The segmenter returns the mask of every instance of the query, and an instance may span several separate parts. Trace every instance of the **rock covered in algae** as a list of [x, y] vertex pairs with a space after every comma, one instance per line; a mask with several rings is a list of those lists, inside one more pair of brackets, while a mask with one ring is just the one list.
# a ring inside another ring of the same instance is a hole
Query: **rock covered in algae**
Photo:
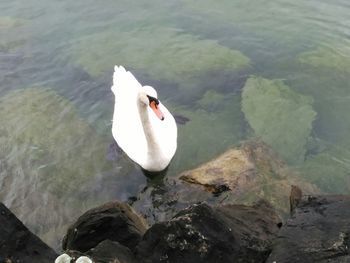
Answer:
[[325, 147], [318, 152], [308, 155], [305, 161], [302, 165], [298, 166], [299, 171], [302, 176], [319, 187], [323, 191], [327, 193], [340, 194], [349, 193], [350, 189], [350, 177], [349, 179], [350, 171], [350, 151], [345, 147], [338, 146], [327, 143]]
[[184, 79], [189, 80], [209, 71], [216, 70], [236, 70], [249, 66], [250, 60], [239, 51], [230, 49], [221, 45], [216, 40], [200, 39], [193, 35], [182, 33], [173, 29], [160, 27], [156, 28], [149, 27], [130, 31], [122, 31], [115, 29], [102, 32], [90, 35], [71, 48], [75, 62], [85, 69], [91, 76], [97, 76], [105, 72], [110, 72], [115, 64], [124, 65], [129, 68], [142, 70], [156, 80], [180, 81]]
[[207, 90], [204, 94], [201, 99], [198, 100], [198, 105], [208, 111], [214, 111], [221, 107], [224, 102], [225, 104], [225, 95], [221, 93], [219, 93], [214, 90]]
[[23, 33], [22, 31], [18, 31], [22, 25], [24, 25], [26, 21], [22, 19], [6, 16], [0, 16], [0, 52], [4, 52], [6, 53], [14, 50], [18, 47], [23, 45], [25, 41], [24, 36], [28, 33]]
[[306, 145], [312, 129], [312, 124], [316, 116], [316, 112], [312, 109], [313, 98], [296, 93], [280, 80], [271, 80], [258, 77], [252, 77], [247, 80], [242, 93], [242, 107], [245, 117], [257, 136], [261, 137], [263, 141], [270, 145], [283, 158], [289, 163], [294, 164], [302, 162], [306, 153]]
[[0, 128], [1, 132], [0, 139], [2, 147], [0, 154], [3, 160], [11, 167], [20, 167], [28, 181], [33, 175], [40, 183], [50, 188], [51, 193], [58, 195], [72, 191], [84, 180], [101, 169], [100, 165], [105, 163], [105, 145], [103, 140], [97, 136], [92, 128], [80, 118], [70, 102], [49, 89], [37, 88], [22, 89], [9, 94], [0, 100], [1, 113], [1, 121]]
[[300, 63], [309, 65], [315, 67], [323, 67], [335, 70], [341, 72], [350, 73], [350, 47], [342, 47], [336, 46], [332, 48], [330, 47], [318, 47], [317, 49], [309, 51], [302, 53], [298, 56], [298, 60]]
[[9, 29], [20, 26], [25, 22], [23, 20], [7, 16], [0, 16], [0, 30]]
[[276, 155], [272, 149], [262, 142], [258, 141], [247, 141], [239, 148], [230, 149], [216, 158], [192, 170], [186, 171], [180, 174], [180, 179], [191, 184], [200, 185], [206, 190], [215, 194], [219, 194], [226, 195], [223, 202], [241, 202], [249, 204], [260, 199], [265, 199], [282, 215], [286, 215], [289, 211], [289, 196], [291, 185], [297, 185], [301, 187], [304, 193], [316, 193], [319, 191], [317, 187], [307, 182], [301, 178], [296, 173], [289, 169], [283, 161]]
[[[207, 161], [221, 153], [230, 147], [239, 143], [245, 137], [245, 124], [244, 117], [240, 109], [240, 96], [229, 94], [223, 95], [214, 91], [207, 91], [199, 102], [196, 110], [188, 109], [185, 107], [173, 107], [174, 111], [178, 114], [185, 116], [191, 120], [178, 129], [178, 150], [172, 162], [173, 166], [176, 166], [178, 172], [192, 168], [204, 161]], [[214, 104], [212, 105], [207, 101], [214, 98]]]
[[[62, 227], [71, 213], [78, 211], [89, 203], [87, 198], [82, 206], [81, 201], [69, 198], [75, 193], [84, 189], [84, 183], [106, 169], [110, 169], [110, 165], [105, 159], [106, 143], [86, 122], [81, 119], [70, 102], [49, 89], [39, 88], [29, 88], [9, 93], [0, 99], [0, 182], [1, 186], [0, 197], [32, 231], [42, 236], [49, 231], [56, 234], [62, 231]], [[44, 240], [52, 244], [53, 238], [48, 236]]]
[[[349, 57], [350, 51], [336, 44], [330, 47], [324, 48], [327, 54], [316, 50], [306, 52], [299, 55], [299, 63], [301, 59], [305, 62], [296, 64], [297, 69], [293, 74], [293, 87], [304, 94], [311, 95], [314, 99], [313, 108], [317, 113], [317, 117], [313, 124], [313, 136], [325, 141], [331, 142], [341, 147], [349, 148], [350, 144], [349, 136], [350, 124], [350, 118], [348, 118], [350, 110], [349, 95], [349, 71], [350, 62]], [[315, 61], [310, 58], [316, 56]], [[338, 63], [343, 66], [338, 68]], [[345, 66], [347, 63], [349, 66]], [[333, 55], [334, 59], [331, 58]]]

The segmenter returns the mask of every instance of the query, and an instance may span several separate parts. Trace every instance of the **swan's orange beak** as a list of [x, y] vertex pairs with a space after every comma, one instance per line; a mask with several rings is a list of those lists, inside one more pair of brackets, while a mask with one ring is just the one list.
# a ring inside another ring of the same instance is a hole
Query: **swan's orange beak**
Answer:
[[158, 107], [158, 106], [155, 101], [151, 101], [150, 104], [151, 109], [153, 110], [156, 115], [160, 120], [164, 120], [164, 116], [163, 114]]

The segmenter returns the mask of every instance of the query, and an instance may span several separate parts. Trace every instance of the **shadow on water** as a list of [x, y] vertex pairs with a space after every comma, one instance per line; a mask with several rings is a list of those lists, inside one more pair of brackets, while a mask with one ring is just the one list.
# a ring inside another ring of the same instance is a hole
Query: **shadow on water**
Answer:
[[148, 171], [142, 168], [141, 169], [141, 170], [145, 177], [147, 177], [148, 181], [148, 185], [159, 185], [163, 183], [163, 179], [164, 179], [168, 171], [169, 165], [167, 168], [161, 171], [154, 172]]

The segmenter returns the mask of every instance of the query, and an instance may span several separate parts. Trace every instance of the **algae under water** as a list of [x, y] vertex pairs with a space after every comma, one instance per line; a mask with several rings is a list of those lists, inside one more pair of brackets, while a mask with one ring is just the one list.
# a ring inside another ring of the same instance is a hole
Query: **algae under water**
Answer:
[[180, 114], [191, 120], [179, 128], [178, 151], [165, 176], [172, 177], [211, 159], [246, 139], [259, 137], [277, 152], [300, 177], [328, 193], [350, 193], [350, 187], [350, 83], [349, 69], [350, 65], [350, 4], [346, 0], [277, 1], [260, 1], [226, 0], [218, 2], [206, 0], [144, 1], [108, 0], [101, 2], [91, 0], [73, 1], [18, 0], [0, 2], [0, 199], [33, 231], [57, 249], [66, 226], [84, 210], [111, 199], [128, 200], [149, 184], [139, 168], [123, 155], [109, 154], [112, 148], [111, 123], [114, 100], [110, 89], [114, 64], [122, 64], [134, 73], [143, 84], [153, 85], [157, 90], [160, 98], [174, 114]]

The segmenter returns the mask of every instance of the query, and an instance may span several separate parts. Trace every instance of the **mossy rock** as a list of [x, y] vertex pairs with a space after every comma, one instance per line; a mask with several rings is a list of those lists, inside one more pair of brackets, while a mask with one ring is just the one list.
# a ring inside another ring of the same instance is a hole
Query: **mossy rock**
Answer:
[[298, 56], [298, 60], [300, 63], [309, 65], [315, 67], [324, 67], [330, 69], [336, 70], [342, 72], [350, 73], [350, 48], [346, 47], [340, 48], [342, 47], [333, 46], [335, 47], [319, 47], [315, 50], [309, 51], [303, 53]]
[[0, 158], [9, 170], [7, 172], [13, 176], [12, 181], [23, 179], [34, 182], [39, 189], [43, 189], [59, 197], [74, 192], [86, 180], [105, 169], [107, 164], [105, 160], [106, 142], [95, 134], [94, 130], [84, 121], [80, 118], [70, 102], [56, 94], [52, 90], [40, 88], [29, 88], [11, 93], [0, 99], [0, 114], [1, 118], [0, 131]]
[[[349, 70], [350, 66], [345, 66], [349, 61], [344, 50], [338, 53], [336, 44], [333, 49], [329, 49], [329, 56], [338, 58], [333, 61], [330, 57], [328, 63], [325, 54], [317, 56], [316, 61], [310, 60], [306, 61], [307, 53], [303, 53], [296, 58], [299, 59], [305, 59], [304, 64], [297, 60], [294, 68], [284, 73], [289, 75], [293, 81], [293, 89], [314, 98], [313, 108], [317, 113], [317, 118], [313, 124], [313, 135], [318, 138], [342, 146], [350, 147], [350, 139], [349, 135], [350, 125], [350, 118], [348, 118], [350, 110], [349, 95]], [[319, 61], [323, 55], [322, 63]], [[317, 52], [312, 52], [314, 57]]]
[[0, 16], [0, 52], [10, 52], [23, 45], [25, 41], [22, 37], [23, 37], [21, 32], [20, 34], [16, 29], [21, 26], [25, 24], [25, 20], [11, 17], [7, 16]]
[[103, 32], [90, 35], [77, 43], [72, 48], [73, 58], [75, 62], [87, 71], [91, 76], [98, 76], [104, 73], [112, 71], [114, 64], [123, 65], [129, 69], [136, 69], [144, 72], [156, 80], [165, 80], [177, 82], [185, 81], [189, 81], [194, 78], [209, 71], [218, 70], [238, 70], [247, 67], [251, 61], [239, 51], [230, 49], [221, 45], [215, 40], [200, 39], [192, 35], [186, 34], [174, 29], [166, 28], [152, 28], [150, 27], [126, 32], [119, 30], [108, 30]]
[[259, 77], [252, 77], [247, 80], [242, 93], [242, 109], [246, 119], [256, 134], [272, 147], [282, 158], [292, 164], [301, 163], [304, 159], [306, 151], [306, 144], [312, 129], [312, 124], [316, 116], [316, 112], [312, 109], [313, 98], [296, 93], [292, 90], [280, 80], [270, 80]]
[[24, 21], [24, 20], [11, 17], [7, 16], [0, 16], [0, 30], [9, 29], [23, 25]]
[[[186, 169], [192, 168], [200, 163], [211, 159], [230, 147], [239, 143], [245, 136], [245, 129], [246, 127], [243, 114], [240, 109], [240, 96], [228, 94], [223, 101], [222, 96], [215, 93], [219, 98], [215, 110], [207, 109], [208, 105], [201, 100], [196, 110], [190, 109], [183, 107], [172, 107], [172, 111], [188, 118], [190, 120], [184, 125], [178, 125], [178, 147], [176, 155], [172, 162], [172, 166], [176, 167], [176, 173], [180, 172]], [[203, 95], [205, 100], [207, 95]]]
[[208, 111], [214, 111], [220, 108], [225, 101], [225, 95], [221, 93], [219, 93], [214, 90], [210, 90], [206, 91], [201, 99], [197, 102], [200, 107], [207, 110]]
[[323, 149], [318, 153], [314, 154], [310, 154], [302, 165], [298, 167], [299, 172], [301, 173], [303, 177], [316, 185], [323, 191], [327, 193], [336, 194], [350, 194], [350, 151], [345, 148], [327, 143], [324, 143], [328, 146], [324, 149]]

